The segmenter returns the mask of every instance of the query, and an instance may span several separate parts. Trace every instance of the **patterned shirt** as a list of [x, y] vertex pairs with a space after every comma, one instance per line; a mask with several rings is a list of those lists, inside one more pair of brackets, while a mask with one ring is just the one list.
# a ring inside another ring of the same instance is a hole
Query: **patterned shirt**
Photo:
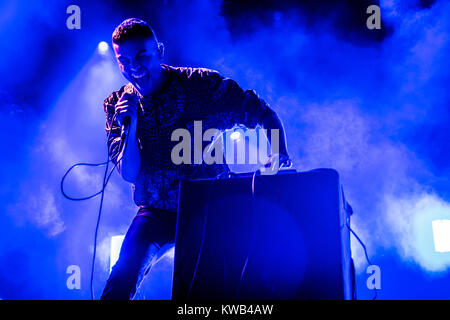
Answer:
[[[174, 67], [162, 64], [167, 74], [166, 80], [159, 90], [147, 96], [141, 96], [131, 83], [110, 94], [105, 100], [103, 105], [106, 115], [106, 131], [109, 136], [108, 145], [112, 161], [116, 163], [121, 143], [121, 129], [117, 121], [111, 122], [115, 113], [115, 106], [122, 95], [125, 91], [137, 95], [139, 99], [138, 110], [137, 130], [136, 134], [141, 158], [141, 167], [136, 182], [132, 187], [134, 203], [139, 206], [146, 206], [173, 211], [177, 210], [179, 181], [183, 178], [213, 178], [229, 170], [225, 164], [188, 164], [181, 164], [177, 165], [172, 162], [171, 156], [172, 148], [181, 141], [171, 141], [172, 132], [179, 128], [188, 129], [193, 140], [194, 134], [194, 121], [202, 121], [202, 133], [211, 128], [222, 130], [231, 128], [236, 124], [242, 124], [249, 128], [253, 128], [260, 124], [266, 113], [271, 111], [268, 105], [252, 90], [243, 90], [234, 80], [221, 76], [217, 71], [201, 68]], [[203, 143], [202, 150], [207, 145], [211, 141]]]

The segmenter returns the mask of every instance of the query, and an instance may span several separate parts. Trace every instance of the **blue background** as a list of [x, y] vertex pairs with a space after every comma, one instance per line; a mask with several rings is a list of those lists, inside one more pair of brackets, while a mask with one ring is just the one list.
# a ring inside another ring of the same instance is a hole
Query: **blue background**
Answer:
[[[450, 114], [449, 99], [450, 5], [448, 1], [409, 1], [403, 0], [363, 1], [351, 6], [347, 1], [296, 1], [165, 1], [29, 1], [7, 0], [0, 3], [0, 109], [2, 129], [0, 204], [0, 299], [89, 299], [90, 266], [99, 199], [73, 203], [63, 198], [59, 191], [59, 182], [66, 170], [76, 162], [103, 162], [106, 157], [102, 99], [125, 83], [110, 50], [102, 54], [96, 47], [101, 40], [110, 43], [112, 30], [125, 18], [136, 16], [149, 21], [166, 50], [165, 63], [176, 66], [204, 67], [214, 69], [235, 80], [244, 88], [253, 89], [276, 110], [285, 124], [290, 152], [298, 171], [328, 166], [339, 171], [347, 198], [355, 212], [351, 225], [366, 244], [372, 263], [381, 267], [381, 288], [378, 292], [378, 299], [450, 299], [450, 253], [434, 252], [431, 220], [450, 219]], [[109, 237], [124, 233], [136, 211], [129, 186], [116, 173], [106, 190], [105, 205], [99, 233], [99, 247], [95, 278], [95, 292], [98, 297], [109, 273]], [[76, 171], [67, 180], [68, 192], [82, 196], [100, 190], [102, 169], [89, 168]], [[169, 293], [170, 258], [160, 263], [151, 277], [146, 299], [166, 299]], [[358, 297], [370, 300], [374, 292], [366, 287], [367, 266], [362, 249], [353, 237], [352, 246], [356, 266]], [[371, 3], [381, 6], [382, 30], [368, 30], [366, 9]], [[81, 9], [81, 30], [68, 30], [66, 7], [76, 3]], [[68, 290], [66, 268], [71, 265], [81, 266], [81, 289]]]

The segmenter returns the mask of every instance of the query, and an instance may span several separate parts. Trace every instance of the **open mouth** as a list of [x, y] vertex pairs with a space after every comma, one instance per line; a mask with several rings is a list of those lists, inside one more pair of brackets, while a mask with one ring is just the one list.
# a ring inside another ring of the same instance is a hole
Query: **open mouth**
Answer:
[[139, 87], [141, 87], [147, 82], [148, 78], [148, 73], [145, 71], [138, 73], [132, 75], [133, 80], [134, 80]]

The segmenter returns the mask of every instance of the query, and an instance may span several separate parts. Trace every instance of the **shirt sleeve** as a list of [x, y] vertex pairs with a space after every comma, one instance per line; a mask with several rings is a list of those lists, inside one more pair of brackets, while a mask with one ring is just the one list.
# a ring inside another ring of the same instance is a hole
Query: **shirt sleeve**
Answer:
[[117, 97], [115, 93], [112, 93], [109, 97], [104, 100], [103, 106], [106, 116], [106, 123], [105, 128], [107, 136], [107, 143], [108, 147], [109, 155], [114, 164], [118, 163], [117, 162], [117, 158], [120, 152], [121, 138], [120, 136], [121, 132], [121, 128], [117, 120], [114, 119], [115, 111], [115, 106], [117, 102]]
[[262, 99], [258, 96], [254, 90], [243, 90], [237, 83], [237, 82], [229, 78], [225, 78], [219, 75], [220, 79], [215, 80], [218, 84], [213, 96], [213, 112], [224, 113], [229, 113], [233, 115], [232, 121], [239, 124], [242, 124], [249, 128], [255, 128], [257, 124], [261, 124], [263, 119], [267, 113], [271, 111], [269, 105]]

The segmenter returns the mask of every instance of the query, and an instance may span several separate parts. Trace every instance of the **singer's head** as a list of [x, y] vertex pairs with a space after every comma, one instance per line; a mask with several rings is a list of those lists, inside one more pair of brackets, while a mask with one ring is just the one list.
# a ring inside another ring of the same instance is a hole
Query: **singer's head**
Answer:
[[158, 41], [154, 32], [148, 23], [142, 20], [135, 18], [131, 18], [125, 20], [119, 25], [115, 29], [112, 36], [112, 41], [115, 54], [122, 73], [127, 80], [131, 82], [142, 95], [150, 94], [160, 86], [164, 76], [161, 64], [164, 51], [164, 45]]

